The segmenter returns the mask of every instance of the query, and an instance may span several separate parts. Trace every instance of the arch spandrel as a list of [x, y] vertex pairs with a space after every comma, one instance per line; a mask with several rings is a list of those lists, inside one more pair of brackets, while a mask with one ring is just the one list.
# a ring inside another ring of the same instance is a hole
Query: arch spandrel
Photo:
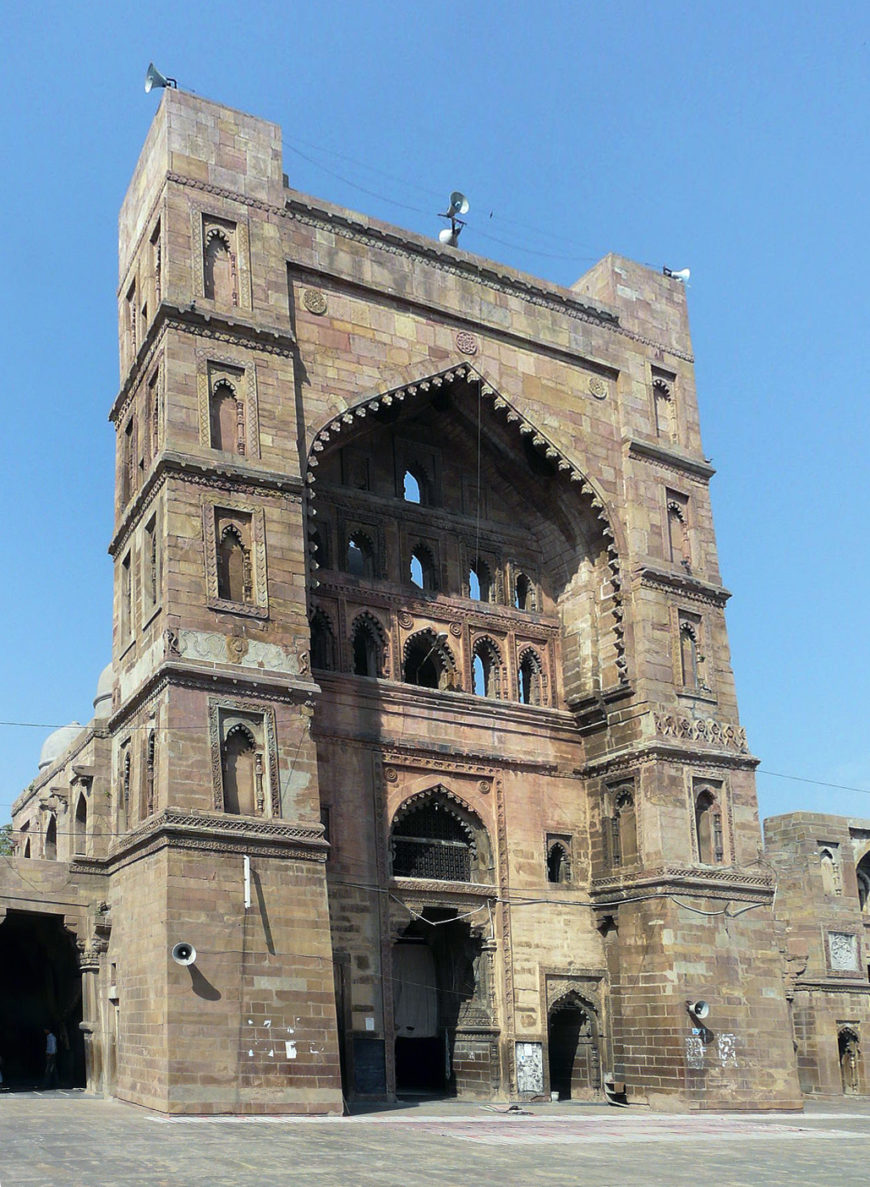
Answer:
[[342, 431], [346, 434], [373, 413], [382, 412], [419, 394], [434, 393], [440, 388], [460, 379], [480, 387], [480, 395], [491, 403], [494, 410], [503, 413], [507, 422], [515, 425], [521, 436], [531, 438], [532, 444], [587, 495], [604, 528], [608, 528], [618, 551], [625, 552], [625, 546], [618, 520], [608, 509], [608, 500], [604, 491], [551, 440], [543, 429], [523, 413], [476, 367], [466, 362], [460, 363], [424, 377], [417, 373], [405, 383], [382, 392], [366, 395], [335, 414], [313, 432], [309, 448], [307, 480], [311, 486], [317, 478], [310, 472], [319, 465], [318, 456]]

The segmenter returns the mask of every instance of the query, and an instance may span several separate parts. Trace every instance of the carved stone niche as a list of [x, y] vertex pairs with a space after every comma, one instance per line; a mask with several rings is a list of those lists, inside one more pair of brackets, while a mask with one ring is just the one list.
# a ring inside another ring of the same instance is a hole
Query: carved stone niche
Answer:
[[602, 987], [603, 975], [565, 974], [551, 974], [545, 976], [546, 986], [546, 1004], [547, 1016], [556, 1003], [565, 997], [572, 994], [590, 1006], [596, 1015], [600, 1028], [602, 1015]]

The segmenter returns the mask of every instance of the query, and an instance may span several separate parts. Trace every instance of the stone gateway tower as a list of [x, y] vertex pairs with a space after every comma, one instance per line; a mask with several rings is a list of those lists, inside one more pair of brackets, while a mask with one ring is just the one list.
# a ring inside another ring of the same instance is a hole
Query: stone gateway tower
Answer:
[[[22, 920], [53, 913], [76, 938], [86, 985], [81, 1010], [89, 1084], [167, 1112], [340, 1111], [342, 1099], [420, 1092], [527, 1099], [540, 1093], [594, 1099], [606, 1091], [665, 1108], [798, 1108], [792, 1039], [771, 913], [772, 879], [761, 857], [752, 759], [738, 721], [708, 490], [712, 471], [701, 449], [684, 287], [677, 281], [611, 255], [566, 290], [300, 194], [287, 186], [277, 126], [180, 92], [165, 90], [120, 216], [120, 391], [110, 413], [117, 435], [114, 648], [94, 722], [65, 734], [15, 809], [19, 861], [47, 889], [39, 903], [9, 874], [2, 900]], [[179, 942], [195, 948], [193, 964], [172, 959]]]

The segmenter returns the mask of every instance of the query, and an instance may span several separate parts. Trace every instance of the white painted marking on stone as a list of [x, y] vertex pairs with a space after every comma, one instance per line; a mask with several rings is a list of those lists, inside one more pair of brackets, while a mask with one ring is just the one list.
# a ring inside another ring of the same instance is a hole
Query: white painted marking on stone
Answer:
[[269, 1028], [271, 1027], [271, 1021], [270, 1019], [266, 1019], [264, 1023], [264, 1027], [268, 1029]]
[[729, 1033], [723, 1033], [718, 1036], [717, 1043], [720, 1062], [723, 1068], [730, 1064], [737, 1067], [738, 1063], [736, 1056], [736, 1035]]
[[248, 1057], [252, 1057], [254, 1056], [254, 1052], [253, 1049], [249, 1049], [248, 1055], [250, 1056]]
[[285, 1042], [286, 1058], [291, 1059], [295, 1059], [297, 1055], [296, 1045], [295, 1041], [287, 1040]]

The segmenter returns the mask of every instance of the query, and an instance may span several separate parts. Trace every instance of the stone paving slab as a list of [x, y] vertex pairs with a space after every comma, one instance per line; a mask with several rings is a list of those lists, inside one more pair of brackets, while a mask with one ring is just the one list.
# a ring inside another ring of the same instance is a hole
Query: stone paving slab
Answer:
[[850, 1102], [850, 1109], [817, 1107], [804, 1114], [680, 1115], [565, 1105], [531, 1106], [528, 1115], [504, 1114], [453, 1102], [364, 1113], [344, 1118], [168, 1118], [117, 1102], [64, 1093], [0, 1095], [0, 1187], [112, 1187], [120, 1185], [240, 1187], [303, 1183], [317, 1187], [526, 1187], [646, 1187], [714, 1184], [718, 1187], [849, 1185], [866, 1182], [870, 1160], [870, 1102]]

